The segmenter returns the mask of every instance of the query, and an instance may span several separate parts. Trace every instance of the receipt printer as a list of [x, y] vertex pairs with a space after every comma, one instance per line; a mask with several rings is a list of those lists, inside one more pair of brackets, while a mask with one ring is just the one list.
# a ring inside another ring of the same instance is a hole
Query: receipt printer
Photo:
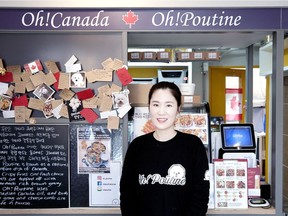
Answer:
[[164, 81], [172, 82], [178, 85], [186, 82], [187, 69], [169, 69], [171, 70], [158, 69], [158, 80], [159, 82]]

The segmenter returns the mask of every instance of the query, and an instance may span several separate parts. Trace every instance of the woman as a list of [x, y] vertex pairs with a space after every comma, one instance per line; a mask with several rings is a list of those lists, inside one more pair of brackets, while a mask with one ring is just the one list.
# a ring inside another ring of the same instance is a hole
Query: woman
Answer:
[[206, 214], [209, 194], [209, 181], [204, 179], [205, 173], [208, 169], [208, 161], [205, 148], [201, 141], [197, 136], [180, 132], [174, 129], [174, 123], [180, 110], [181, 100], [181, 93], [178, 87], [174, 83], [166, 82], [161, 82], [152, 86], [149, 93], [149, 106], [150, 116], [155, 128], [154, 132], [135, 138], [130, 144], [125, 157], [120, 185], [120, 194], [122, 216], [201, 216]]

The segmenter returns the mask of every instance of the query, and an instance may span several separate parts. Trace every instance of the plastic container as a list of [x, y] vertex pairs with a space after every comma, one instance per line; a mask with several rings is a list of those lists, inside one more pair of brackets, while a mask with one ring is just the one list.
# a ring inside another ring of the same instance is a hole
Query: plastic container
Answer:
[[181, 90], [182, 95], [194, 95], [195, 90], [195, 86], [197, 86], [193, 83], [181, 83], [179, 87], [180, 87], [180, 92]]

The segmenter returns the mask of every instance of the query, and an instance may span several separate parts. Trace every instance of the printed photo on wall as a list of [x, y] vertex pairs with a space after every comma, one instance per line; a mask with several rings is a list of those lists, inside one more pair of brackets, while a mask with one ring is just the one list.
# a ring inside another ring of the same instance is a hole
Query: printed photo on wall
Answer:
[[84, 72], [71, 72], [70, 75], [70, 87], [73, 88], [85, 88], [86, 86], [86, 73]]
[[101, 173], [110, 173], [111, 151], [111, 134], [108, 129], [101, 126], [95, 127], [90, 126], [88, 127], [83, 127], [77, 128], [78, 163], [78, 174]]
[[6, 111], [10, 110], [12, 102], [11, 98], [7, 96], [0, 95], [0, 110], [2, 111]]
[[52, 100], [56, 100], [54, 99], [53, 99], [46, 101], [44, 104], [43, 111], [43, 115], [44, 113], [45, 118], [50, 118], [54, 116], [53, 113]]
[[68, 102], [68, 107], [67, 105], [69, 120], [71, 122], [76, 121], [80, 121], [84, 120], [84, 118], [80, 113], [80, 112], [83, 108], [82, 102], [78, 99], [79, 98], [74, 97]]
[[125, 91], [118, 92], [114, 92], [112, 93], [113, 103], [113, 108], [116, 109], [117, 109], [124, 106], [129, 104], [129, 96], [128, 98], [129, 91], [123, 90]]
[[51, 87], [44, 83], [43, 83], [39, 85], [33, 92], [34, 95], [41, 100], [45, 102], [50, 99], [55, 92]]

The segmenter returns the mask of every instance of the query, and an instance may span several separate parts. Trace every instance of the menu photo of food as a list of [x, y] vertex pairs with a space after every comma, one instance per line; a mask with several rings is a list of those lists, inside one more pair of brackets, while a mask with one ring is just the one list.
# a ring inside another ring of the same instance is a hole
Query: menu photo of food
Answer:
[[240, 209], [248, 208], [248, 196], [247, 173], [247, 160], [235, 159], [215, 159], [214, 162], [215, 198], [215, 208]]
[[185, 133], [193, 134], [197, 136], [202, 140], [203, 144], [208, 144], [208, 118], [207, 114], [191, 113], [180, 113], [175, 123], [175, 129], [176, 129]]
[[77, 144], [78, 148], [77, 152], [78, 156], [78, 174], [101, 173], [110, 173], [111, 151], [111, 136], [110, 132], [107, 128], [99, 127], [86, 127], [85, 126], [77, 128]]

